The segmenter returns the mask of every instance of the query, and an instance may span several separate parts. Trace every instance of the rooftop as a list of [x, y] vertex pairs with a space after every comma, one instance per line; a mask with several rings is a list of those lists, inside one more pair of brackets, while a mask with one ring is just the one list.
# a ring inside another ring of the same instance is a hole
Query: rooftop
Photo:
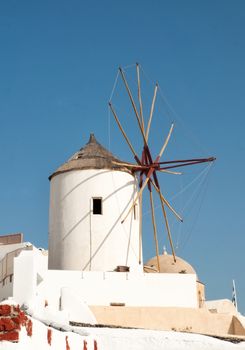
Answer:
[[83, 147], [77, 152], [66, 162], [57, 169], [54, 173], [50, 175], [49, 180], [50, 180], [55, 176], [62, 173], [74, 170], [95, 169], [109, 169], [123, 171], [130, 173], [133, 173], [125, 165], [126, 162], [123, 162], [116, 157], [99, 143], [95, 138], [94, 134], [90, 134], [90, 138], [87, 144]]

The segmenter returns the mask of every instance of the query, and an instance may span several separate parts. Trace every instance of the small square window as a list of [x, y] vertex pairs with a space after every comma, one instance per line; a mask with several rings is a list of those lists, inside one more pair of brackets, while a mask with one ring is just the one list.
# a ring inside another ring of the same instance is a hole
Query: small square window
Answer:
[[102, 215], [102, 198], [93, 198], [93, 214], [96, 215]]

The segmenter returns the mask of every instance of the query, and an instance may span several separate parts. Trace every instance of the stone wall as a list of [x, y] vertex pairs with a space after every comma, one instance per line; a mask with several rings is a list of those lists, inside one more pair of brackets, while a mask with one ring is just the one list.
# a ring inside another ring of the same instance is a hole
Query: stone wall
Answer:
[[27, 335], [30, 336], [32, 335], [32, 321], [26, 316], [24, 312], [20, 310], [19, 306], [9, 305], [0, 305], [0, 341], [4, 341], [2, 340], [17, 342], [19, 341], [19, 333], [21, 329], [21, 327], [25, 327]]

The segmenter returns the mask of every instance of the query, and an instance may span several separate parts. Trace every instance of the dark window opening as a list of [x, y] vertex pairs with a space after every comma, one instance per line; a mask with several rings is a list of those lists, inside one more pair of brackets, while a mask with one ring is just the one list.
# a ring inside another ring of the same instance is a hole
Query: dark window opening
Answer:
[[98, 215], [102, 215], [102, 198], [93, 198], [93, 214]]

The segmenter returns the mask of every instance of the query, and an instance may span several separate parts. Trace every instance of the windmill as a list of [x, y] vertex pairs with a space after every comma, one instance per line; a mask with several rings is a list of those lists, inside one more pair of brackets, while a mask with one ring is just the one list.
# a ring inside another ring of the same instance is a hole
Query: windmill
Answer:
[[[162, 192], [158, 174], [160, 172], [176, 175], [181, 174], [180, 172], [173, 170], [174, 169], [202, 163], [212, 162], [216, 159], [214, 157], [204, 158], [181, 159], [165, 161], [162, 161], [161, 158], [166, 149], [174, 129], [174, 123], [171, 124], [168, 134], [155, 158], [153, 157], [153, 153], [150, 149], [149, 144], [149, 135], [154, 113], [156, 99], [159, 87], [157, 83], [155, 85], [149, 116], [146, 124], [143, 112], [143, 107], [141, 89], [140, 67], [138, 63], [136, 63], [138, 102], [138, 109], [123, 69], [119, 66], [119, 75], [120, 75], [124, 85], [136, 119], [143, 143], [142, 148], [141, 155], [137, 154], [134, 147], [125, 130], [112, 103], [112, 100], [109, 101], [109, 106], [113, 116], [128, 146], [132, 153], [136, 163], [125, 163], [125, 166], [129, 167], [133, 172], [138, 174], [139, 180], [139, 190], [128, 211], [121, 221], [122, 225], [136, 205], [134, 204], [139, 200], [141, 209], [142, 207], [142, 197], [143, 191], [147, 188], [149, 192], [151, 214], [156, 252], [158, 271], [160, 271], [158, 238], [153, 196], [153, 190], [156, 192], [159, 198], [168, 238], [170, 245], [174, 262], [176, 262], [176, 256], [170, 229], [166, 208], [168, 208], [175, 216], [178, 220], [183, 221], [182, 217], [177, 212], [169, 202]], [[142, 239], [142, 229], [140, 229], [140, 242]], [[141, 252], [139, 252], [139, 257], [141, 257]]]

